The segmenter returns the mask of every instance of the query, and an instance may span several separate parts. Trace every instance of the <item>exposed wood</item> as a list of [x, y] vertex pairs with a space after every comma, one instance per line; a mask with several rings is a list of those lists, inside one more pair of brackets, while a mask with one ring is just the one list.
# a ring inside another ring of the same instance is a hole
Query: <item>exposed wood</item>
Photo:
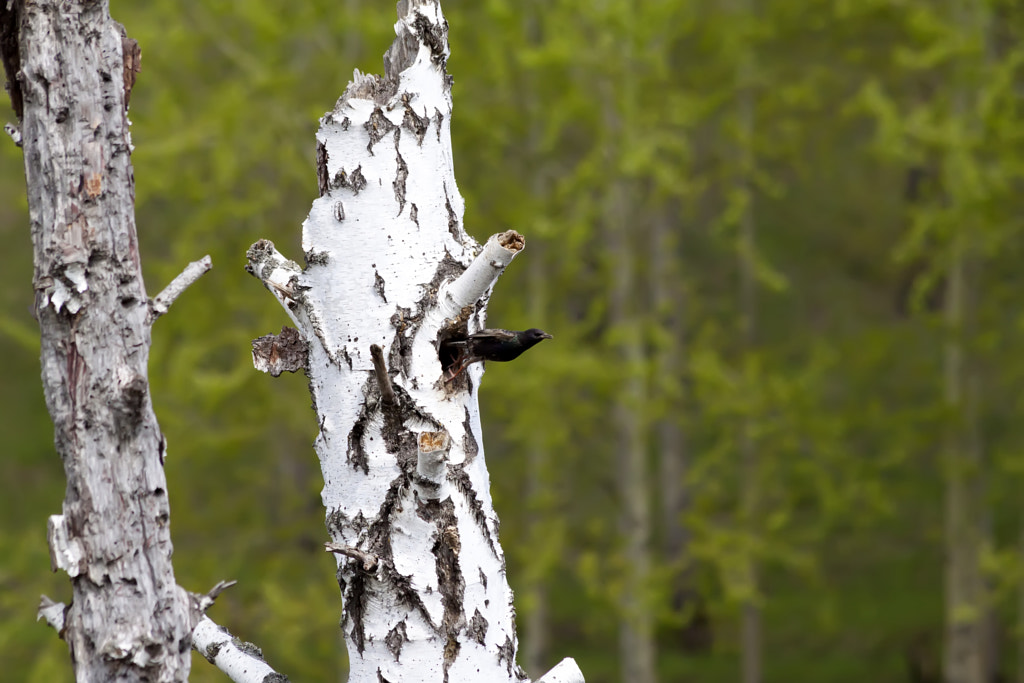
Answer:
[[142, 280], [134, 218], [134, 193], [124, 79], [123, 29], [110, 19], [107, 2], [41, 0], [22, 6], [18, 86], [24, 102], [22, 133], [35, 268], [35, 313], [40, 325], [42, 376], [45, 400], [55, 426], [55, 447], [63, 462], [68, 484], [62, 514], [50, 518], [49, 534], [52, 562], [71, 577], [73, 597], [63, 625], [78, 683], [122, 681], [184, 681], [189, 675], [191, 634], [188, 595], [176, 585], [172, 569], [167, 488], [162, 465], [166, 446], [152, 409], [146, 371], [150, 339], [148, 298]]
[[445, 681], [519, 682], [527, 679], [516, 663], [517, 645], [511, 591], [507, 583], [483, 451], [477, 392], [485, 368], [476, 362], [450, 381], [445, 381], [439, 351], [444, 341], [483, 330], [490, 291], [504, 269], [526, 244], [514, 230], [496, 234], [481, 247], [463, 230], [463, 203], [453, 175], [450, 136], [451, 80], [447, 73], [447, 25], [436, 0], [406, 0], [398, 4], [397, 38], [385, 56], [385, 76], [356, 75], [339, 101], [322, 119], [317, 137], [318, 193], [303, 227], [304, 270], [263, 240], [248, 250], [249, 271], [262, 280], [288, 313], [308, 347], [307, 373], [321, 431], [315, 443], [326, 485], [322, 492], [342, 596], [342, 627], [349, 654], [349, 683]]

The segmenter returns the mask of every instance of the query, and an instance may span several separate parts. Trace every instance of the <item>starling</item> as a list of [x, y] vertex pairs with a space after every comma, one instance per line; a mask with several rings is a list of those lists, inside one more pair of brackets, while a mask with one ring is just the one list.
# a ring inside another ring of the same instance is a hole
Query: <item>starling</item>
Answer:
[[472, 334], [468, 338], [445, 341], [442, 345], [442, 360], [445, 364], [447, 377], [449, 381], [455, 378], [465, 367], [474, 362], [487, 360], [501, 362], [512, 361], [530, 348], [545, 339], [551, 339], [553, 336], [535, 327], [524, 331], [513, 331], [501, 329], [485, 329]]

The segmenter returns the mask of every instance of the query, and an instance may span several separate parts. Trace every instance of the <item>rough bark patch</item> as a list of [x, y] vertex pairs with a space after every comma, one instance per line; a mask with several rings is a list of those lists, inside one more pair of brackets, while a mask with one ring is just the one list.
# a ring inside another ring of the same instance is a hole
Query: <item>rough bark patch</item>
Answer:
[[397, 128], [384, 114], [381, 108], [377, 107], [363, 126], [369, 137], [369, 141], [366, 149], [373, 156], [373, 146], [388, 134]]
[[448, 215], [448, 231], [459, 244], [463, 244], [462, 233], [459, 227], [458, 218], [451, 203], [450, 197], [448, 191], [447, 186], [444, 187], [445, 194], [447, 215]]
[[344, 168], [340, 169], [331, 180], [330, 184], [331, 188], [344, 188], [351, 189], [355, 195], [366, 187], [367, 182], [362, 173], [360, 164], [351, 174], [346, 172]]
[[442, 501], [424, 501], [418, 506], [417, 513], [421, 518], [434, 524], [437, 530], [431, 551], [435, 558], [435, 567], [438, 583], [438, 590], [442, 597], [443, 614], [442, 627], [445, 638], [443, 667], [446, 681], [448, 670], [457, 657], [460, 650], [459, 634], [466, 626], [465, 616], [462, 610], [465, 590], [465, 582], [459, 564], [461, 544], [454, 504], [450, 497]]
[[397, 168], [395, 180], [392, 182], [396, 200], [399, 204], [399, 216], [404, 209], [406, 198], [406, 184], [409, 173], [407, 164], [406, 163], [398, 150], [398, 138], [400, 131], [396, 130], [396, 138], [395, 142], [396, 150], [396, 160]]
[[329, 155], [326, 146], [318, 140], [316, 150], [316, 166], [319, 195], [322, 196], [326, 194], [330, 186], [328, 168]]
[[472, 428], [472, 420], [468, 406], [465, 410], [465, 416], [463, 424], [464, 431], [463, 442], [463, 446], [465, 453], [465, 463], [470, 463], [476, 458], [479, 452], [479, 448], [477, 440]]
[[430, 125], [430, 118], [418, 115], [408, 103], [407, 97], [405, 100], [405, 111], [402, 126], [411, 132], [415, 135], [419, 146], [422, 146], [423, 141]]
[[423, 15], [418, 15], [413, 23], [420, 40], [425, 45], [431, 50], [431, 61], [444, 71], [446, 67], [447, 37], [447, 30], [448, 26], [446, 21], [441, 25], [434, 24], [429, 18]]
[[404, 620], [396, 625], [388, 634], [385, 638], [386, 645], [394, 657], [396, 662], [399, 661], [402, 648], [405, 642], [409, 642], [406, 632], [406, 625]]
[[[365, 475], [369, 473], [368, 456], [363, 441], [370, 418], [369, 411], [364, 403], [359, 415], [348, 435], [348, 447], [346, 455], [346, 463], [356, 469], [361, 469]], [[368, 385], [364, 384], [364, 396]]]
[[274, 377], [278, 377], [284, 372], [294, 372], [306, 368], [308, 361], [308, 344], [297, 330], [288, 326], [283, 326], [280, 335], [266, 335], [255, 339], [252, 343], [252, 353], [255, 366], [261, 371], [268, 372]]
[[465, 499], [475, 523], [477, 524], [492, 553], [498, 558], [498, 554], [488, 524], [488, 520], [481, 501], [477, 496], [469, 476], [465, 471], [465, 462], [449, 467], [448, 480]]
[[480, 645], [484, 645], [487, 631], [489, 625], [487, 620], [481, 614], [477, 608], [470, 622], [468, 632], [469, 637]]

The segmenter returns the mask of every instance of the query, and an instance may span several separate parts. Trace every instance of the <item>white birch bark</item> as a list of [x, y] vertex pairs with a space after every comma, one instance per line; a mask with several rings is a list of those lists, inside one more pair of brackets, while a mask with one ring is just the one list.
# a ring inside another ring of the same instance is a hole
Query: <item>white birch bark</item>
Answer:
[[61, 514], [50, 517], [48, 532], [53, 570], [62, 569], [71, 577], [73, 601], [66, 611], [53, 604], [41, 613], [68, 641], [77, 682], [186, 681], [190, 664], [189, 596], [176, 585], [172, 569], [168, 498], [163, 466], [166, 445], [152, 408], [147, 377], [150, 323], [176, 295], [173, 291], [156, 303], [148, 301], [142, 280], [133, 212], [134, 192], [126, 102], [138, 63], [138, 47], [110, 17], [107, 1], [38, 0], [4, 4], [5, 36], [18, 35], [16, 53], [5, 38], [2, 56], [12, 78], [12, 100], [22, 119], [21, 128], [34, 256], [35, 312], [40, 324], [42, 379], [47, 406], [55, 425], [55, 445], [64, 465], [68, 489]]
[[[512, 231], [493, 236], [482, 249], [462, 228], [463, 201], [455, 184], [450, 138], [451, 100], [446, 23], [437, 0], [408, 0], [398, 3], [397, 38], [385, 56], [385, 77], [358, 74], [322, 122], [316, 139], [320, 194], [302, 227], [306, 269], [282, 257], [269, 242], [261, 241], [248, 251], [249, 268], [285, 306], [308, 350], [305, 365], [321, 430], [315, 444], [325, 482], [322, 494], [343, 600], [342, 627], [349, 651], [351, 683], [434, 681], [521, 681], [527, 678], [515, 662], [517, 645], [513, 607], [483, 453], [477, 393], [484, 368], [473, 363], [452, 382], [443, 382], [439, 348], [441, 339], [481, 329], [493, 282], [525, 243]], [[375, 372], [370, 345], [383, 348], [385, 372]]]

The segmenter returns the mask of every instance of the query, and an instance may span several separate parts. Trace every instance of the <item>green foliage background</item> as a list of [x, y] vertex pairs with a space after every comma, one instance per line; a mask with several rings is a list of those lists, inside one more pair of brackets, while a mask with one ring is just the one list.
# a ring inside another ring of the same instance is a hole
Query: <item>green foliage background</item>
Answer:
[[[488, 459], [512, 587], [546, 585], [551, 636], [546, 659], [576, 656], [591, 683], [617, 681], [617, 610], [627, 563], [617, 531], [618, 491], [611, 412], [627, 379], [640, 375], [646, 392], [633, 408], [649, 438], [651, 510], [658, 508], [658, 426], [671, 421], [686, 435], [688, 510], [681, 520], [657, 523], [652, 544], [657, 563], [644, 602], [657, 619], [661, 681], [738, 680], [738, 604], [754, 599], [763, 607], [766, 681], [907, 681], [907, 655], [938, 664], [943, 625], [943, 429], [965, 418], [943, 402], [943, 276], [955, 241], [968, 239], [978, 268], [975, 327], [961, 337], [982, 378], [977, 410], [991, 538], [978, 560], [990, 582], [1003, 669], [1015, 667], [1021, 563], [1022, 404], [1021, 231], [1024, 200], [1020, 87], [1024, 84], [1024, 10], [1010, 1], [963, 0], [986, 20], [980, 29], [933, 0], [679, 0], [672, 2], [447, 0], [454, 93], [453, 143], [468, 230], [479, 240], [510, 226], [527, 235], [529, 246], [498, 284], [490, 309], [495, 327], [543, 327], [556, 338], [513, 365], [488, 367], [483, 392]], [[148, 289], [153, 295], [187, 263], [209, 252], [215, 265], [155, 326], [150, 375], [156, 409], [166, 436], [178, 583], [202, 591], [224, 578], [240, 581], [212, 610], [216, 620], [262, 646], [269, 662], [298, 681], [345, 680], [333, 560], [319, 549], [325, 537], [307, 389], [300, 375], [272, 379], [251, 369], [248, 341], [287, 322], [275, 303], [243, 269], [245, 248], [263, 236], [298, 257], [300, 225], [316, 192], [313, 131], [357, 68], [376, 73], [392, 35], [393, 3], [260, 0], [113, 2], [112, 13], [142, 45], [143, 67], [131, 101], [139, 234]], [[0, 140], [0, 356], [6, 360], [0, 390], [0, 659], [6, 680], [71, 681], [65, 646], [33, 619], [39, 595], [68, 599], [67, 579], [49, 573], [44, 520], [60, 510], [64, 482], [39, 384], [37, 330], [31, 317], [32, 269], [20, 150]], [[630, 254], [639, 276], [629, 319], [614, 319], [607, 304], [620, 254], [605, 244], [608, 198], [618, 191], [627, 195]], [[669, 600], [672, 584], [690, 570], [708, 603], [714, 644], [696, 653], [682, 646], [682, 615]], [[753, 264], [757, 282], [755, 346], [741, 343], [738, 283], [740, 263]], [[758, 500], [741, 502], [740, 424], [752, 425]], [[664, 557], [657, 551], [669, 523], [685, 524], [691, 538], [689, 560]], [[737, 227], [748, 206], [757, 218], [756, 251], [743, 255]], [[625, 365], [615, 351], [624, 336], [639, 336], [644, 362]], [[756, 115], [750, 131], [737, 118], [739, 94], [753, 93]], [[223, 677], [197, 657], [192, 680], [219, 681]], [[922, 199], [907, 200], [912, 169], [923, 169]], [[667, 308], [650, 294], [660, 277], [673, 293]], [[658, 250], [669, 250], [669, 271], [651, 268]], [[756, 587], [744, 572], [752, 561], [761, 568]], [[537, 606], [519, 601], [521, 617]]]

